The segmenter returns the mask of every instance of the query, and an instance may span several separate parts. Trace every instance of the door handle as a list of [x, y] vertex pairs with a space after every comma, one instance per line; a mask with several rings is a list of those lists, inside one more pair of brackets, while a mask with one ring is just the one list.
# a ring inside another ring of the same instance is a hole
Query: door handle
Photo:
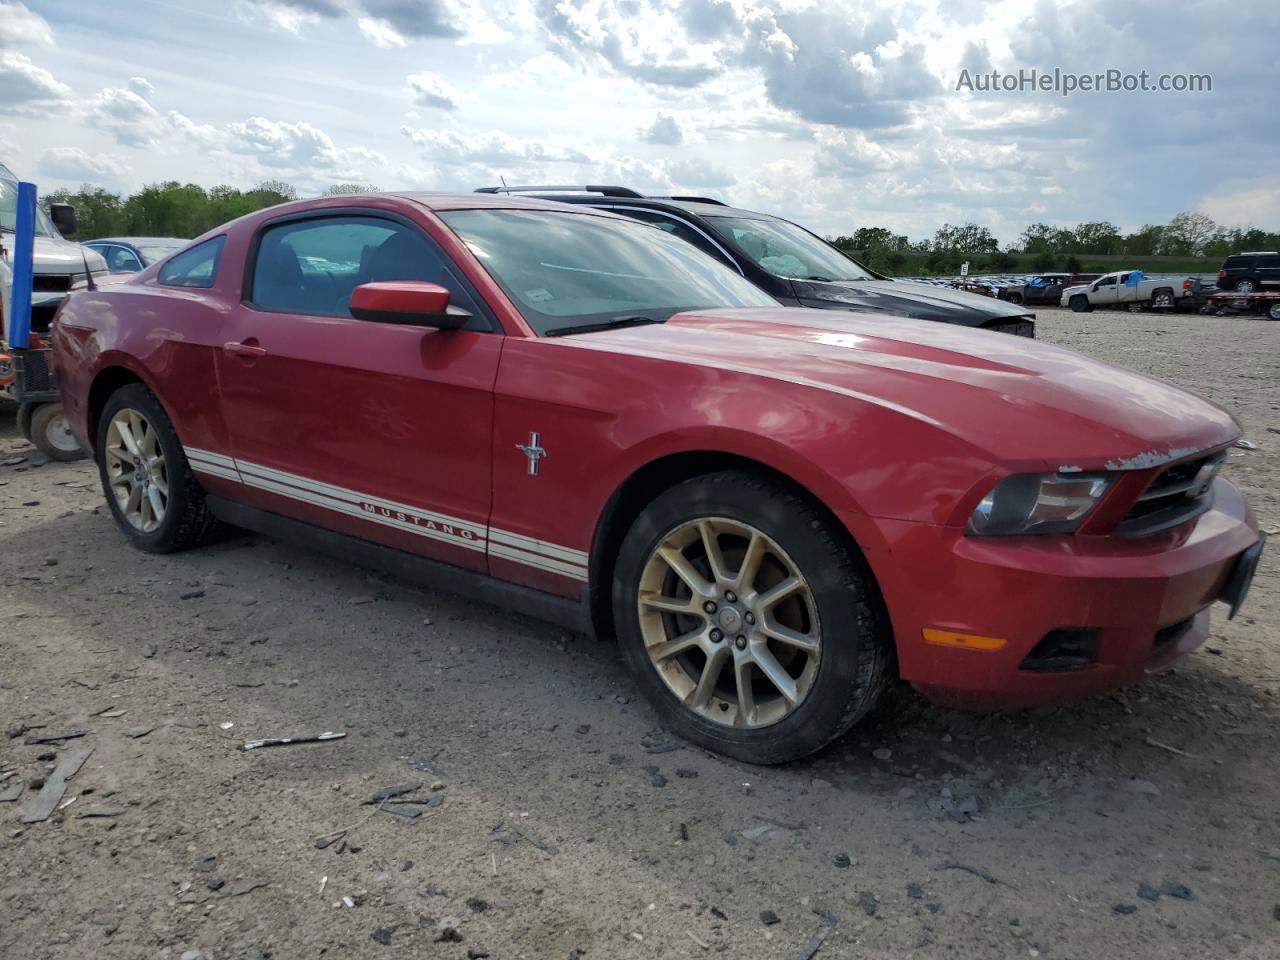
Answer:
[[222, 348], [225, 353], [236, 356], [245, 357], [259, 357], [267, 355], [267, 350], [251, 342], [233, 342], [225, 342]]

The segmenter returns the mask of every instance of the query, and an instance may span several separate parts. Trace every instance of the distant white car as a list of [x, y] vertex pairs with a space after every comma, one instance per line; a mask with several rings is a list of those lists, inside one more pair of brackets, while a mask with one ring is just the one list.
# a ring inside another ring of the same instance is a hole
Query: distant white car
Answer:
[[1123, 306], [1131, 312], [1139, 312], [1146, 308], [1169, 310], [1176, 309], [1180, 301], [1196, 297], [1198, 283], [1192, 278], [1148, 278], [1140, 271], [1119, 271], [1103, 275], [1090, 283], [1065, 288], [1061, 294], [1060, 305], [1069, 307], [1076, 312], [1085, 312], [1098, 308], [1118, 308]]

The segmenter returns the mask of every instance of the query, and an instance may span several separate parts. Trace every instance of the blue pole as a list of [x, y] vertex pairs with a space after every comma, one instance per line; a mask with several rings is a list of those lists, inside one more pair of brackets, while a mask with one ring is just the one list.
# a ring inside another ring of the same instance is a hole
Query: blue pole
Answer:
[[9, 320], [8, 344], [11, 349], [25, 349], [29, 348], [31, 325], [31, 305], [33, 286], [33, 270], [37, 191], [34, 184], [23, 182], [18, 185], [16, 220], [16, 233], [14, 239], [11, 313]]

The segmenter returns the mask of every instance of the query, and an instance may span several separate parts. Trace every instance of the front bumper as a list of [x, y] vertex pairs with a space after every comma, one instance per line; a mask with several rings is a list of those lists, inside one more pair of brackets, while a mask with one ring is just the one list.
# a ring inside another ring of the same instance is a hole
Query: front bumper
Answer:
[[[886, 537], [888, 552], [876, 569], [894, 627], [901, 675], [933, 700], [980, 709], [1011, 708], [1076, 699], [1141, 681], [1146, 675], [1166, 669], [1203, 642], [1208, 633], [1209, 607], [1221, 598], [1237, 608], [1249, 584], [1240, 557], [1260, 543], [1257, 522], [1240, 492], [1229, 481], [1216, 480], [1214, 506], [1192, 524], [1139, 540], [1105, 536], [986, 538], [965, 536], [961, 529], [900, 521], [877, 521]], [[1069, 670], [1028, 670], [1023, 662], [1051, 631], [1093, 631], [1097, 648], [1090, 662]], [[997, 649], [962, 648], [925, 641], [940, 631], [1004, 641]]]

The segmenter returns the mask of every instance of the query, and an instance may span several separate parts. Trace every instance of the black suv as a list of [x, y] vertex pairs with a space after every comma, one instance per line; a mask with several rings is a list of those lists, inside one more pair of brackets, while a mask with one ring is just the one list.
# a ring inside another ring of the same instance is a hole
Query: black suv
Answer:
[[714, 199], [697, 196], [647, 197], [629, 188], [616, 186], [485, 187], [476, 192], [529, 194], [550, 200], [587, 205], [646, 222], [675, 235], [732, 268], [785, 305], [877, 313], [984, 328], [1034, 338], [1034, 314], [1018, 305], [949, 288], [893, 280], [865, 267], [823, 239], [784, 219], [734, 208]]
[[1228, 256], [1218, 274], [1217, 286], [1221, 289], [1243, 292], [1253, 292], [1261, 290], [1264, 285], [1280, 285], [1280, 252], [1248, 252]]

